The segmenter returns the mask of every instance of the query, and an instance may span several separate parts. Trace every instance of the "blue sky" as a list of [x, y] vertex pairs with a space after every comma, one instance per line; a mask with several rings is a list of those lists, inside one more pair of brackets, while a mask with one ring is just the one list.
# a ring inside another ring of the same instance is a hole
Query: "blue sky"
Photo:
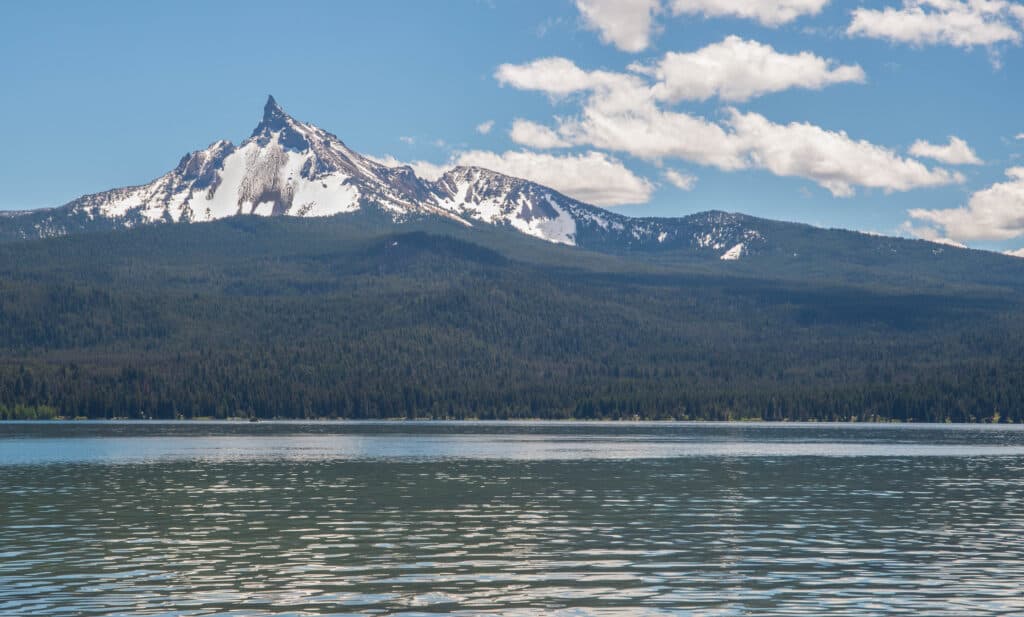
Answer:
[[1024, 4], [1015, 0], [886, 0], [872, 3], [830, 0], [502, 0], [392, 1], [351, 2], [6, 3], [0, 23], [0, 110], [7, 124], [0, 162], [0, 210], [57, 206], [85, 193], [147, 182], [172, 168], [183, 154], [222, 138], [241, 142], [257, 124], [266, 95], [271, 92], [290, 114], [334, 132], [359, 152], [415, 163], [420, 170], [453, 162], [488, 162], [630, 215], [673, 216], [714, 209], [890, 234], [913, 235], [1000, 250], [1024, 248]]

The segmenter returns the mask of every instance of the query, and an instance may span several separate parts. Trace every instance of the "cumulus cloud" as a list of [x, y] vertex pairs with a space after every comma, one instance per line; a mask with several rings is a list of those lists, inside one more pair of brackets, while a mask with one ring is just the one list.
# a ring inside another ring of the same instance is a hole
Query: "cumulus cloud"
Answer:
[[909, 153], [918, 157], [928, 158], [952, 165], [979, 165], [983, 162], [965, 140], [950, 135], [949, 144], [943, 145], [932, 144], [923, 140], [916, 141], [909, 149]]
[[921, 46], [942, 44], [965, 48], [977, 46], [991, 46], [1001, 43], [1021, 44], [1022, 38], [1020, 28], [1024, 23], [1024, 6], [1005, 0], [904, 0], [902, 6], [879, 9], [857, 8], [852, 12], [852, 20], [846, 31], [848, 35], [882, 39], [894, 42]]
[[672, 184], [681, 190], [688, 191], [692, 190], [695, 186], [697, 181], [697, 177], [692, 175], [683, 173], [672, 169], [667, 169], [664, 173], [665, 178]]
[[1024, 167], [1011, 167], [1006, 172], [1009, 181], [996, 183], [971, 195], [966, 206], [948, 209], [913, 209], [908, 212], [910, 216], [924, 225], [933, 233], [938, 233], [941, 228], [943, 235], [959, 241], [978, 240], [1006, 240], [1024, 235]]
[[967, 246], [963, 243], [944, 236], [937, 230], [931, 227], [918, 227], [907, 221], [900, 228], [904, 233], [917, 238], [940, 244], [961, 248], [967, 248]]
[[516, 89], [541, 91], [556, 97], [564, 96], [594, 87], [592, 74], [581, 69], [569, 59], [557, 57], [539, 59], [526, 64], [501, 64], [493, 75], [501, 85], [510, 85]]
[[509, 151], [502, 153], [473, 150], [455, 153], [446, 164], [436, 164], [424, 161], [403, 162], [392, 156], [370, 157], [378, 163], [391, 167], [410, 165], [419, 178], [434, 181], [455, 166], [476, 166], [532, 181], [584, 202], [602, 206], [613, 206], [647, 203], [654, 189], [652, 182], [635, 174], [617, 159], [604, 153], [594, 152], [566, 155], [557, 155], [524, 151]]
[[657, 17], [668, 10], [674, 15], [700, 15], [708, 18], [729, 17], [755, 20], [765, 26], [773, 27], [788, 23], [801, 16], [818, 14], [830, 0], [664, 0], [575, 0], [584, 27], [597, 32], [604, 43], [611, 44], [624, 51], [635, 53], [648, 49], [652, 38], [659, 28]]
[[766, 26], [776, 26], [790, 22], [804, 15], [817, 15], [830, 0], [671, 0], [671, 11], [677, 15], [681, 14], [702, 15], [706, 17], [736, 17], [754, 20]]
[[526, 146], [542, 150], [565, 147], [570, 145], [557, 134], [557, 132], [546, 126], [528, 120], [516, 119], [513, 123], [510, 135], [514, 142]]
[[561, 99], [571, 94], [599, 89], [620, 91], [631, 84], [641, 88], [645, 83], [640, 79], [626, 74], [596, 70], [586, 71], [580, 68], [571, 60], [559, 56], [539, 59], [525, 64], [501, 64], [495, 72], [494, 77], [502, 85], [508, 85], [517, 89], [543, 92], [555, 99]]
[[655, 26], [654, 17], [661, 9], [661, 0], [576, 0], [576, 5], [586, 28], [597, 31], [603, 42], [612, 44], [625, 52], [640, 52], [648, 47]]
[[1005, 255], [1016, 257], [1024, 258], [1024, 248], [1019, 248], [1021, 249], [1009, 250], [1004, 252]]
[[808, 123], [777, 124], [756, 113], [742, 113], [736, 110], [730, 110], [731, 117], [727, 122], [745, 152], [751, 167], [766, 169], [777, 175], [803, 177], [813, 180], [839, 198], [853, 196], [855, 185], [889, 191], [905, 191], [917, 188], [944, 185], [963, 181], [963, 176], [943, 169], [930, 169], [918, 161], [901, 157], [891, 150], [864, 140], [854, 140], [842, 131], [830, 131]]
[[623, 109], [603, 99], [593, 99], [585, 106], [578, 117], [558, 119], [557, 133], [570, 144], [591, 146], [596, 148], [627, 153], [647, 160], [658, 161], [665, 158], [677, 158], [726, 170], [737, 170], [747, 167], [740, 144], [724, 127], [699, 116], [660, 110], [651, 103], [632, 109]]
[[476, 131], [482, 135], [486, 135], [490, 133], [494, 126], [495, 122], [492, 120], [488, 120], [481, 123], [476, 126]]
[[654, 188], [649, 181], [636, 175], [618, 160], [606, 154], [592, 151], [580, 154], [556, 155], [523, 151], [509, 151], [501, 154], [485, 151], [470, 151], [460, 153], [453, 158], [454, 165], [481, 167], [516, 177], [527, 179], [549, 187], [581, 201], [601, 206], [613, 206], [645, 203], [649, 200]]
[[[887, 148], [806, 123], [777, 124], [756, 113], [742, 113], [734, 109], [725, 109], [725, 120], [718, 122], [665, 107], [666, 103], [679, 97], [678, 88], [669, 88], [667, 75], [655, 69], [622, 73], [583, 70], [567, 59], [550, 58], [523, 65], [502, 65], [495, 75], [500, 82], [517, 88], [540, 91], [556, 97], [579, 92], [581, 107], [578, 115], [556, 118], [555, 128], [526, 123], [511, 136], [520, 143], [534, 147], [581, 146], [625, 153], [652, 161], [674, 158], [729, 171], [744, 169], [764, 169], [781, 176], [795, 176], [811, 179], [838, 196], [851, 196], [857, 186], [897, 191], [961, 182], [964, 176], [937, 168], [929, 168], [917, 160], [902, 157]], [[766, 89], [781, 88], [783, 83], [800, 84], [800, 70], [786, 78], [779, 76], [741, 86], [727, 83], [728, 71], [708, 70], [702, 78], [716, 84], [704, 91], [728, 92], [730, 97], [751, 96]]]
[[793, 88], [820, 89], [832, 84], [848, 82], [862, 83], [867, 79], [863, 70], [859, 65], [838, 65], [833, 61], [805, 52], [793, 55], [780, 53], [769, 45], [743, 39], [737, 36], [729, 36], [722, 41], [690, 53], [668, 53], [653, 66], [631, 65], [631, 69], [658, 79], [653, 91], [658, 99], [672, 103], [687, 100], [705, 100], [715, 97], [728, 101], [743, 101], [769, 93], [787, 90]]

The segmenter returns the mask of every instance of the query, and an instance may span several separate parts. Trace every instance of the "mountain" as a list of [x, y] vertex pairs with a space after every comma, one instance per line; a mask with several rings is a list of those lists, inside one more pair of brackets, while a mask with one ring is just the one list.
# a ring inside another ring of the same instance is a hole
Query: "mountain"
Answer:
[[[176, 168], [147, 184], [83, 196], [63, 206], [51, 209], [0, 212], [0, 240], [21, 240], [136, 227], [153, 224], [208, 222], [238, 216], [332, 217], [372, 218], [395, 226], [434, 220], [473, 230], [496, 228], [518, 232], [544, 241], [613, 254], [642, 254], [656, 260], [745, 261], [754, 256], [762, 266], [788, 268], [796, 272], [821, 271], [818, 262], [843, 262], [855, 268], [885, 265], [899, 269], [922, 266], [949, 269], [951, 262], [978, 260], [963, 249], [926, 242], [870, 235], [760, 219], [736, 213], [710, 211], [677, 218], [628, 217], [580, 202], [543, 185], [477, 167], [454, 167], [435, 181], [419, 178], [410, 166], [390, 167], [352, 150], [338, 137], [311, 124], [293, 119], [270, 95], [264, 107], [262, 118], [248, 139], [237, 146], [221, 140], [183, 157]], [[999, 271], [1006, 268], [1003, 256], [991, 261]]]
[[506, 227], [549, 242], [610, 251], [681, 248], [731, 261], [758, 250], [765, 241], [757, 229], [746, 226], [741, 216], [712, 212], [676, 219], [631, 218], [588, 205], [541, 185], [477, 167], [455, 167], [433, 182], [417, 177], [411, 166], [388, 167], [352, 150], [335, 135], [289, 116], [271, 96], [266, 103], [262, 119], [249, 138], [237, 146], [227, 141], [217, 141], [205, 149], [185, 155], [176, 168], [147, 184], [87, 195], [56, 209], [17, 213], [0, 218], [0, 234], [10, 238], [44, 237], [157, 223], [206, 222], [239, 215], [317, 217], [373, 211], [397, 223], [436, 217], [467, 226], [494, 225]]

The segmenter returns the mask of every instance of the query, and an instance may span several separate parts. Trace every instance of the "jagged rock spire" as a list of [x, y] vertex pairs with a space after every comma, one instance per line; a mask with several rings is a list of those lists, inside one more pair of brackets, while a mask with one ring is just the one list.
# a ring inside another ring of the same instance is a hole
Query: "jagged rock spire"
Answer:
[[288, 116], [274, 98], [273, 95], [268, 95], [268, 98], [264, 107], [263, 123], [279, 123], [288, 118]]
[[278, 140], [283, 147], [299, 151], [307, 150], [310, 144], [300, 128], [300, 124], [285, 112], [272, 95], [268, 95], [262, 119], [253, 132], [251, 138], [256, 139], [260, 145], [265, 145], [270, 139], [272, 134], [279, 134]]
[[269, 95], [265, 105], [262, 120], [255, 132], [259, 132], [263, 129], [268, 129], [272, 131], [278, 131], [285, 127], [291, 119], [288, 115], [278, 103], [272, 95]]

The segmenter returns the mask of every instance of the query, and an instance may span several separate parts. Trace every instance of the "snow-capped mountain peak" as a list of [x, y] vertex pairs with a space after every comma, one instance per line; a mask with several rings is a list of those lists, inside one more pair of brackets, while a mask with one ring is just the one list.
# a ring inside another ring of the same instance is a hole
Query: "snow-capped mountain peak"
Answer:
[[[84, 196], [60, 208], [4, 219], [24, 223], [17, 233], [23, 237], [61, 235], [83, 229], [137, 226], [141, 224], [208, 221], [240, 215], [321, 217], [372, 209], [384, 213], [397, 223], [421, 217], [444, 217], [468, 226], [501, 225], [549, 242], [623, 250], [683, 246], [731, 259], [749, 255], [764, 238], [721, 213], [697, 229], [686, 219], [635, 219], [590, 206], [542, 185], [479, 167], [455, 167], [433, 182], [417, 176], [410, 166], [386, 166], [349, 148], [340, 138], [314, 125], [294, 119], [269, 95], [261, 119], [249, 137], [238, 146], [223, 140], [184, 156], [173, 170], [147, 184]], [[741, 250], [726, 250], [744, 242]]]

